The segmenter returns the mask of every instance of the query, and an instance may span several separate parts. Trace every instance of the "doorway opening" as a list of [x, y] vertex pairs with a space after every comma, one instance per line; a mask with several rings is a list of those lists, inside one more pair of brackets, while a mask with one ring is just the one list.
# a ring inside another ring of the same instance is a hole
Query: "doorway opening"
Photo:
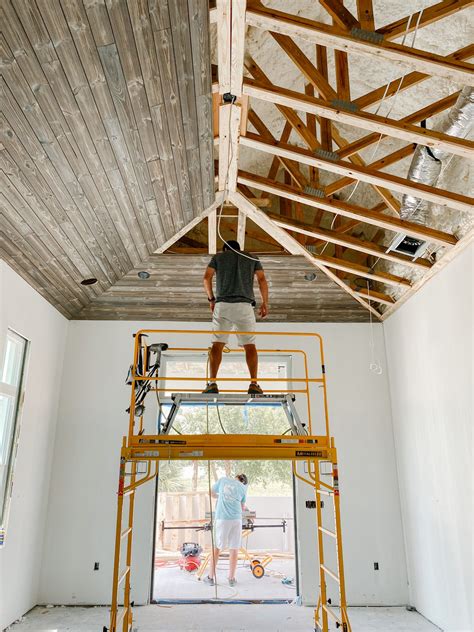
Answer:
[[[152, 603], [286, 603], [295, 600], [298, 593], [295, 548], [295, 520], [292, 467], [289, 461], [173, 461], [161, 463], [157, 484], [152, 592]], [[188, 405], [181, 409], [174, 426], [175, 432], [189, 434], [213, 433], [246, 434], [283, 434], [288, 428], [288, 421], [281, 406], [272, 404], [262, 407]], [[229, 563], [228, 550], [221, 553], [216, 571], [217, 581], [214, 587], [203, 582], [210, 568], [216, 500], [210, 501], [210, 487], [222, 477], [232, 478], [244, 472], [248, 478], [246, 508], [242, 515], [242, 538], [236, 573], [237, 584], [231, 586], [228, 581]], [[165, 358], [165, 370], [168, 375], [201, 375], [205, 378], [207, 354], [200, 357], [171, 356]], [[259, 377], [287, 378], [291, 369], [289, 356], [260, 356]], [[220, 374], [224, 377], [241, 377], [246, 374], [245, 359], [232, 353], [230, 358], [224, 358]], [[161, 409], [165, 415], [169, 401], [164, 397]], [[266, 382], [267, 389], [278, 388], [277, 383]], [[180, 390], [171, 385], [169, 394]], [[242, 383], [236, 382], [236, 388], [242, 388]]]

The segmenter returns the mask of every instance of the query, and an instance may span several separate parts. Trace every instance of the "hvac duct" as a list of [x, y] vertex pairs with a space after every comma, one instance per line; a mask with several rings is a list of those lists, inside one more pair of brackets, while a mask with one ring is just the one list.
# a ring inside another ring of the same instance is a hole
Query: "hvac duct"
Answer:
[[[427, 147], [419, 145], [416, 150], [408, 174], [408, 180], [429, 185], [434, 185], [439, 177], [442, 167], [448, 157], [449, 153], [441, 149]], [[464, 138], [469, 134], [474, 122], [474, 88], [467, 86], [461, 92], [455, 104], [451, 109], [438, 130], [449, 135]], [[400, 213], [401, 219], [426, 225], [428, 202], [411, 195], [403, 195]]]

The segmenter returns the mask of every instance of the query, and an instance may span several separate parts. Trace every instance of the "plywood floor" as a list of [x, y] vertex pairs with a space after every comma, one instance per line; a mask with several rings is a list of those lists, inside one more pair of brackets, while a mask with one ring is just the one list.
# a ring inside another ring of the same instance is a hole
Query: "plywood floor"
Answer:
[[[288, 605], [191, 605], [163, 606], [153, 605], [135, 608], [135, 632], [189, 632], [193, 631], [220, 632], [295, 632], [313, 632], [313, 609]], [[36, 607], [23, 620], [10, 628], [10, 632], [100, 632], [103, 625], [108, 625], [108, 609], [103, 607], [81, 608], [58, 607], [56, 608]], [[409, 612], [402, 608], [350, 608], [350, 614], [353, 632], [439, 632], [439, 628], [431, 624], [418, 614]]]

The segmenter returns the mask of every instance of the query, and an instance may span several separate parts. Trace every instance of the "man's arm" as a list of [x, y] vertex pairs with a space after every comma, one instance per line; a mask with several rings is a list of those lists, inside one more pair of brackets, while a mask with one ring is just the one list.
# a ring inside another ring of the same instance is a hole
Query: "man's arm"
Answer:
[[268, 312], [268, 285], [263, 268], [255, 272], [257, 279], [262, 300], [262, 303], [259, 310], [259, 315], [263, 318], [267, 316]]
[[212, 286], [212, 280], [215, 273], [214, 268], [208, 266], [206, 269], [203, 280], [203, 283], [206, 294], [210, 304], [211, 311], [213, 311], [215, 306], [215, 299]]

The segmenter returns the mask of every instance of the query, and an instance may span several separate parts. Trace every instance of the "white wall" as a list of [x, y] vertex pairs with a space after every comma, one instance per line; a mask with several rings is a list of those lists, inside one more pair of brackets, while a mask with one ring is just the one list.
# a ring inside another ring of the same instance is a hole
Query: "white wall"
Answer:
[[[141, 328], [205, 328], [200, 324], [171, 323], [91, 322], [72, 321], [69, 328], [48, 514], [48, 523], [40, 595], [41, 603], [108, 603], [110, 598], [119, 450], [122, 436], [127, 430], [127, 416], [124, 411], [129, 402], [129, 388], [123, 383], [132, 355], [132, 333]], [[263, 330], [319, 331], [325, 338], [332, 429], [339, 448], [347, 583], [350, 603], [404, 604], [407, 598], [406, 575], [386, 373], [379, 377], [369, 371], [369, 325], [321, 324], [265, 324]], [[141, 488], [137, 495], [135, 556], [132, 587], [135, 603], [147, 602], [150, 585], [154, 486], [150, 484]], [[317, 579], [312, 558], [315, 548], [314, 512], [303, 509], [300, 518], [301, 570], [305, 588], [305, 602], [314, 602]], [[382, 328], [376, 325], [376, 340], [384, 364]], [[165, 340], [175, 346], [189, 345], [173, 334]], [[202, 335], [193, 339], [193, 344], [207, 346], [210, 337]], [[380, 571], [373, 571], [373, 561], [379, 561]], [[271, 347], [284, 346], [273, 337]], [[95, 561], [100, 562], [100, 571], [92, 571]], [[312, 499], [311, 491], [299, 492]], [[289, 349], [294, 343], [287, 339], [285, 346]]]
[[38, 602], [38, 586], [42, 553], [50, 472], [57, 416], [57, 410], [64, 346], [67, 328], [67, 320], [3, 262], [0, 261], [0, 357], [2, 359], [7, 328], [12, 328], [30, 341], [30, 347], [18, 449], [15, 465], [13, 489], [4, 547], [0, 549], [0, 630], [21, 616]]
[[472, 485], [473, 303], [473, 245], [459, 256], [386, 321], [385, 331], [389, 368], [394, 427], [410, 585], [410, 602], [425, 616], [448, 632], [466, 632], [472, 630], [473, 593], [472, 588], [473, 559], [472, 554]]

